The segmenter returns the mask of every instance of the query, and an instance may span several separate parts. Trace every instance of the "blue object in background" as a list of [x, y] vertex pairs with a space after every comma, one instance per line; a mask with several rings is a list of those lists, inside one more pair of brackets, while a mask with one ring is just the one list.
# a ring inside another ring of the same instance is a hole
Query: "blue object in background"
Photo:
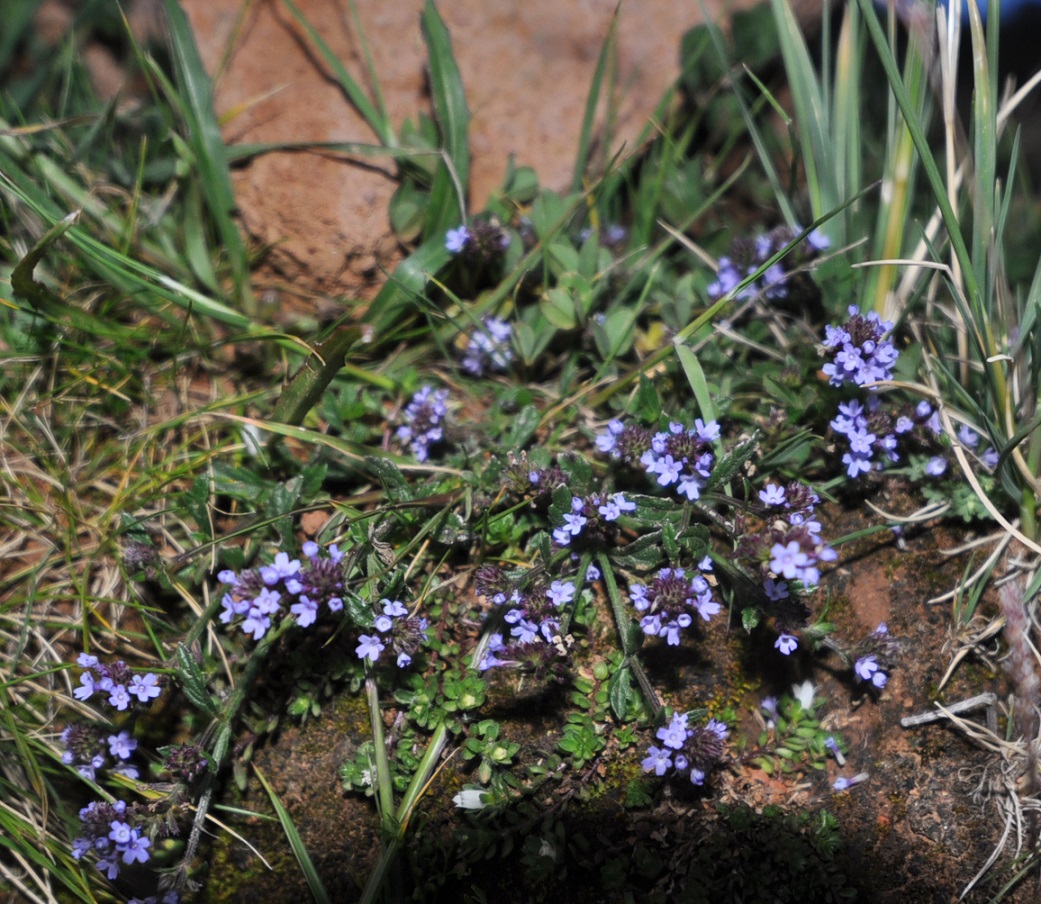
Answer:
[[[1000, 7], [1001, 20], [1003, 25], [1010, 23], [1019, 17], [1020, 13], [1027, 9], [1041, 10], [1041, 0], [1001, 0]], [[969, 0], [962, 0], [961, 8], [962, 14], [962, 22], [967, 26], [969, 21]], [[977, 0], [982, 20], [986, 22], [987, 16], [988, 0]], [[940, 5], [949, 6], [947, 0], [939, 0]]]

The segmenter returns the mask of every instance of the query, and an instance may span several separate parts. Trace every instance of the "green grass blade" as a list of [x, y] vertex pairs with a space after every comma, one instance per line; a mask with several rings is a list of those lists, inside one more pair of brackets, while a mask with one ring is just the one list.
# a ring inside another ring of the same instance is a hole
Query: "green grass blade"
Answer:
[[771, 0], [784, 61], [796, 112], [796, 123], [803, 151], [802, 158], [814, 219], [824, 211], [836, 207], [840, 201], [834, 181], [834, 149], [828, 136], [831, 131], [820, 83], [803, 36], [796, 20], [790, 3], [785, 0]]
[[688, 346], [676, 344], [676, 354], [692, 391], [698, 404], [702, 418], [707, 422], [716, 419], [715, 408], [704, 372], [695, 354]]
[[[798, 218], [773, 162], [775, 156], [770, 150], [763, 132], [756, 123], [754, 114], [739, 85], [734, 83], [733, 96], [737, 102], [749, 137], [755, 147], [758, 160], [769, 182], [776, 201], [786, 223], [792, 226], [798, 225]], [[730, 72], [733, 66], [722, 32], [712, 21], [704, 4], [704, 0], [699, 0], [713, 48], [724, 71]]]
[[431, 276], [447, 264], [452, 257], [445, 247], [443, 234], [432, 238], [420, 245], [403, 261], [399, 264], [371, 304], [364, 319], [375, 328], [374, 341], [382, 342], [391, 331], [407, 322], [419, 309], [416, 300], [422, 295]]
[[266, 791], [295, 857], [308, 884], [314, 900], [320, 904], [329, 904], [330, 900], [307, 849], [288, 811], [282, 804], [278, 796], [267, 780], [260, 768], [254, 763], [254, 771]]
[[465, 218], [470, 166], [468, 135], [470, 116], [459, 70], [452, 48], [450, 35], [432, 0], [427, 0], [421, 18], [422, 33], [427, 46], [433, 109], [441, 133], [444, 156], [434, 177], [424, 231], [424, 238], [442, 237], [445, 231]]
[[590, 152], [592, 147], [596, 113], [609, 64], [616, 51], [619, 7], [616, 7], [606, 36], [602, 45], [586, 101], [570, 189], [571, 193], [580, 192], [583, 188], [583, 180], [588, 169]]
[[236, 301], [250, 317], [256, 316], [256, 302], [249, 284], [249, 262], [246, 247], [234, 217], [235, 199], [225, 147], [213, 105], [212, 85], [202, 63], [187, 17], [176, 0], [164, 0], [169, 32], [170, 46], [179, 93], [184, 101], [188, 139], [198, 166], [201, 186], [231, 267]]
[[397, 143], [393, 128], [385, 110], [377, 108], [368, 97], [363, 89], [338, 58], [321, 35], [311, 24], [292, 0], [283, 0], [283, 3], [304, 31], [307, 37], [334, 75], [348, 99], [372, 130], [382, 144], [392, 148]]
[[961, 232], [959, 218], [948, 200], [945, 184], [936, 163], [915, 107], [903, 83], [895, 57], [888, 43], [869, 0], [857, 0], [862, 12], [862, 19], [886, 73], [887, 80], [903, 116], [915, 147], [918, 153], [934, 199], [940, 210], [955, 255], [965, 274], [967, 295], [971, 298], [978, 298], [980, 293], [978, 282], [974, 276], [970, 254]]

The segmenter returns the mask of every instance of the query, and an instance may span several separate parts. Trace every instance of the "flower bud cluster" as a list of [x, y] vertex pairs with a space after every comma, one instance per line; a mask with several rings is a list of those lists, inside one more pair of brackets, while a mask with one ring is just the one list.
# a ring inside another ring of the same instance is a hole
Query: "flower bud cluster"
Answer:
[[[757, 270], [776, 253], [789, 246], [801, 230], [778, 227], [753, 239], [743, 237], [733, 240], [729, 256], [719, 257], [717, 279], [706, 288], [710, 298], [716, 300], [731, 292], [746, 278]], [[749, 299], [759, 294], [772, 301], [786, 298], [789, 293], [789, 283], [794, 267], [806, 262], [830, 247], [830, 240], [817, 230], [813, 230], [806, 238], [803, 246], [771, 266], [756, 280], [748, 284], [738, 295], [739, 300]]]
[[189, 744], [184, 744], [167, 749], [164, 763], [164, 767], [176, 781], [189, 785], [197, 779], [207, 770], [209, 763], [202, 748], [197, 745]]
[[713, 443], [721, 437], [718, 422], [696, 419], [694, 427], [689, 429], [679, 422], [670, 422], [668, 431], [654, 433], [635, 425], [625, 425], [619, 420], [610, 420], [606, 430], [596, 437], [596, 447], [601, 452], [622, 460], [631, 465], [638, 463], [662, 487], [674, 486], [677, 493], [692, 501], [697, 500], [708, 483], [715, 460], [711, 450]]
[[287, 553], [279, 551], [271, 564], [237, 573], [230, 569], [219, 572], [218, 579], [229, 588], [222, 598], [221, 622], [227, 624], [236, 623], [255, 640], [260, 640], [274, 624], [288, 614], [294, 616], [300, 627], [308, 627], [316, 621], [321, 607], [325, 606], [333, 613], [343, 609], [341, 562], [343, 554], [335, 544], [329, 546], [324, 557], [317, 543], [308, 540], [302, 547], [304, 559], [290, 559]]
[[[643, 613], [640, 623], [641, 628], [646, 635], [665, 637], [668, 645], [677, 646], [680, 641], [680, 632], [693, 624], [695, 615], [706, 621], [721, 611], [721, 604], [714, 599], [712, 587], [700, 571], [689, 574], [682, 568], [664, 568], [647, 584], [629, 584], [629, 596], [638, 612]], [[711, 568], [711, 560], [706, 557], [700, 564], [700, 569], [706, 571]]]
[[526, 452], [515, 454], [510, 452], [507, 459], [508, 463], [503, 471], [503, 476], [509, 490], [518, 496], [529, 499], [538, 506], [548, 504], [554, 489], [567, 484], [567, 477], [557, 464], [543, 469], [531, 463]]
[[428, 619], [410, 616], [407, 607], [400, 601], [383, 598], [380, 602], [382, 612], [374, 619], [375, 634], [361, 634], [356, 652], [359, 658], [374, 664], [388, 646], [396, 656], [396, 663], [399, 668], [408, 667], [419, 647], [428, 637]]
[[443, 437], [442, 422], [447, 414], [448, 389], [434, 390], [431, 386], [425, 385], [413, 396], [403, 413], [404, 423], [396, 430], [396, 435], [399, 440], [410, 445], [413, 453], [420, 463], [428, 460], [430, 446], [441, 441]]
[[91, 698], [96, 693], [108, 694], [107, 703], [120, 711], [127, 710], [135, 696], [140, 703], [147, 703], [161, 694], [161, 682], [158, 676], [150, 672], [144, 674], [136, 673], [121, 660], [108, 665], [100, 663], [96, 656], [83, 653], [77, 658], [77, 664], [85, 669], [80, 678], [80, 685], [73, 692], [75, 698], [84, 701]]
[[660, 777], [671, 771], [675, 775], [688, 775], [693, 784], [702, 785], [709, 770], [720, 761], [727, 732], [725, 724], [713, 719], [704, 726], [690, 727], [688, 723], [688, 714], [676, 714], [672, 716], [669, 724], [658, 729], [656, 735], [662, 746], [653, 745], [649, 747], [646, 758], [640, 762], [644, 772], [651, 772]]

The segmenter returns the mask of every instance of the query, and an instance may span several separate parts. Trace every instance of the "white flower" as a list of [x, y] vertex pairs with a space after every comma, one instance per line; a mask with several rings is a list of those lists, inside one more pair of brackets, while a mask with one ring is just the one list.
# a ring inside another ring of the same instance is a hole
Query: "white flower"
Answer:
[[547, 838], [542, 838], [538, 855], [541, 857], [546, 857], [554, 861], [557, 859], [557, 852], [555, 847]]
[[483, 792], [479, 789], [465, 789], [457, 793], [453, 798], [453, 802], [457, 807], [465, 809], [476, 810], [482, 809], [486, 806], [486, 802], [482, 800]]
[[793, 685], [792, 690], [793, 697], [797, 700], [804, 711], [811, 714], [813, 705], [815, 693], [818, 688], [808, 679], [800, 684]]

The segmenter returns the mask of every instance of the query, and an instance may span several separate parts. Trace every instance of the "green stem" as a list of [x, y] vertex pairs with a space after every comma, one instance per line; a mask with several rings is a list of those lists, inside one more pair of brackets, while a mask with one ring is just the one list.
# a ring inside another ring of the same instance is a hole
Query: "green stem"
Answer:
[[655, 714], [662, 709], [662, 704], [648, 677], [637, 655], [637, 649], [632, 640], [632, 633], [629, 629], [630, 619], [622, 601], [615, 577], [608, 557], [605, 552], [599, 552], [596, 557], [607, 591], [625, 659], [623, 666], [628, 665], [636, 679], [647, 704]]
[[366, 672], [365, 687], [375, 748], [374, 752], [376, 775], [377, 801], [384, 831], [388, 833], [394, 829], [394, 806], [392, 778], [379, 702], [378, 687], [368, 662], [366, 662]]

